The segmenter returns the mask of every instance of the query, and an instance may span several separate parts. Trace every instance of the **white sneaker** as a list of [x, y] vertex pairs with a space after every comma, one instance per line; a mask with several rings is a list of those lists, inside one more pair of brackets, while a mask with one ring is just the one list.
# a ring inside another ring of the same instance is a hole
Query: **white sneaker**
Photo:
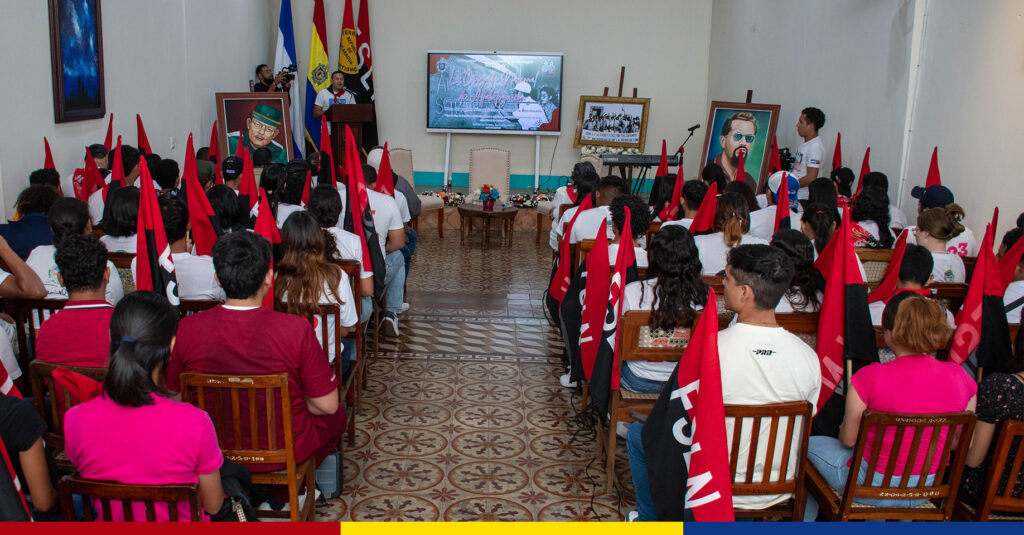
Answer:
[[409, 310], [410, 308], [410, 304], [407, 302], [403, 302], [401, 312], [403, 313]]
[[630, 424], [622, 421], [617, 422], [616, 431], [617, 436], [624, 439], [628, 437], [627, 436]]
[[629, 512], [626, 517], [626, 521], [628, 522], [632, 522], [637, 521], [638, 517], [638, 512], [634, 510]]
[[577, 386], [577, 382], [570, 380], [570, 373], [566, 373], [559, 378], [560, 382], [563, 387], [570, 388], [574, 388]]

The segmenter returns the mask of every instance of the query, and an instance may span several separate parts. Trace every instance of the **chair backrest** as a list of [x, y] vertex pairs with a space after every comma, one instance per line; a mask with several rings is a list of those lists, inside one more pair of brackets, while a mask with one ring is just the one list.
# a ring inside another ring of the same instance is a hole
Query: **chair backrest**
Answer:
[[[951, 516], [976, 418], [973, 412], [929, 414], [890, 413], [866, 411], [863, 416], [850, 467], [850, 473], [840, 505], [841, 514], [848, 515], [854, 500], [875, 499], [915, 499], [940, 500], [942, 514], [947, 521]], [[923, 456], [922, 473], [915, 485], [910, 485], [912, 469]], [[878, 471], [880, 455], [884, 451], [889, 457], [883, 472]], [[857, 476], [865, 462], [868, 476], [859, 483]], [[872, 450], [868, 458], [864, 458], [869, 437], [873, 438]], [[875, 486], [872, 479], [876, 473], [883, 475], [880, 484]], [[891, 445], [883, 446], [883, 437], [892, 437]], [[900, 463], [899, 454], [904, 450], [908, 453], [904, 461]], [[929, 482], [930, 467], [935, 467], [934, 478]], [[903, 477], [895, 476], [897, 469]]]
[[927, 288], [931, 290], [933, 298], [938, 301], [950, 311], [954, 314], [960, 309], [967, 294], [968, 285], [964, 283], [932, 283]]
[[[649, 333], [648, 329], [651, 313], [650, 311], [631, 310], [625, 313], [620, 319], [618, 327], [619, 331], [619, 358], [620, 362], [631, 360], [638, 361], [662, 361], [675, 362], [679, 360], [685, 347], [671, 346], [664, 344], [655, 345], [643, 343], [645, 332]], [[686, 333], [686, 340], [688, 343], [688, 333]]]
[[29, 375], [34, 406], [37, 413], [47, 424], [47, 430], [43, 432], [42, 436], [48, 447], [55, 449], [63, 449], [65, 441], [63, 427], [65, 414], [68, 410], [82, 401], [75, 399], [67, 389], [58, 389], [53, 374], [54, 369], [61, 368], [89, 377], [99, 382], [103, 382], [107, 372], [107, 368], [93, 368], [55, 365], [38, 360], [33, 360], [29, 365]]
[[865, 282], [870, 291], [878, 286], [884, 277], [885, 271], [892, 258], [893, 253], [893, 249], [882, 249], [862, 247], [859, 247], [854, 250], [864, 267], [865, 275]]
[[776, 320], [780, 327], [785, 329], [798, 337], [812, 348], [816, 348], [816, 342], [819, 320], [819, 313], [782, 313], [776, 314]]
[[602, 160], [599, 156], [591, 154], [585, 154], [580, 159], [581, 162], [588, 162], [592, 164], [600, 177], [610, 174], [608, 167], [604, 165]]
[[[793, 494], [798, 506], [802, 508], [804, 496], [804, 473], [809, 436], [812, 407], [806, 400], [782, 403], [761, 405], [725, 405], [725, 417], [732, 420], [732, 430], [730, 450], [730, 469], [733, 495], [756, 495]], [[745, 455], [742, 466], [738, 461]]]
[[179, 313], [181, 318], [216, 307], [222, 303], [221, 301], [213, 300], [181, 300], [179, 304]]
[[[347, 338], [356, 340], [356, 358], [362, 358], [364, 341], [362, 329], [358, 325], [352, 329], [344, 336], [340, 335], [342, 327], [340, 323], [340, 304], [321, 304], [319, 328], [321, 332], [325, 353], [331, 354], [328, 344], [333, 344], [335, 358], [333, 365], [337, 376], [342, 379], [342, 339]], [[338, 264], [347, 275], [354, 300], [356, 317], [361, 318], [362, 302], [360, 295], [360, 287], [361, 263], [356, 260], [335, 260], [334, 263]], [[329, 339], [330, 325], [333, 325], [334, 340]]]
[[131, 269], [131, 265], [136, 256], [134, 253], [118, 252], [107, 252], [108, 260], [112, 262], [115, 266], [121, 279], [125, 295], [136, 290], [136, 286], [134, 276]]
[[[558, 210], [558, 212], [560, 219], [562, 215], [566, 213], [566, 211], [574, 206], [574, 203], [566, 203], [559, 205]], [[564, 233], [564, 228], [563, 230], [563, 235]]]
[[1024, 496], [1014, 496], [1014, 490], [1017, 482], [1024, 478], [1024, 448], [1020, 448], [1024, 440], [1024, 422], [1015, 420], [1007, 420], [1002, 425], [992, 458], [978, 502], [975, 519], [984, 521], [994, 511], [1024, 513]]
[[92, 233], [97, 239], [103, 237], [105, 234], [103, 230], [102, 225], [92, 225]]
[[477, 190], [485, 184], [496, 187], [501, 195], [507, 197], [509, 188], [510, 174], [510, 161], [511, 151], [495, 148], [478, 148], [470, 150], [469, 163], [469, 189], [470, 195], [467, 199], [471, 198]]
[[[573, 273], [575, 273], [583, 263], [590, 251], [594, 247], [595, 240], [591, 239], [585, 239], [572, 246], [570, 255], [573, 260]], [[637, 265], [638, 280], [643, 280], [647, 278], [647, 267], [642, 267]], [[610, 269], [614, 273], [614, 262], [610, 262]]]
[[[289, 473], [294, 475], [295, 469], [291, 405], [287, 372], [264, 375], [235, 375], [186, 372], [180, 378], [182, 401], [195, 405], [209, 414], [214, 425], [221, 450], [228, 459], [241, 464], [285, 464]], [[248, 425], [247, 433], [243, 433], [241, 424], [244, 420]]]
[[662, 222], [651, 222], [649, 227], [645, 235], [645, 242], [649, 247], [651, 236], [659, 231], [662, 225]]
[[389, 154], [390, 162], [393, 173], [400, 175], [408, 180], [410, 184], [415, 185], [414, 178], [414, 172], [412, 151], [404, 148], [389, 148]]
[[[112, 507], [112, 502], [119, 501], [124, 521], [140, 521], [157, 522], [156, 504], [160, 503], [167, 507], [169, 520], [173, 522], [187, 520], [178, 518], [178, 502], [185, 502], [189, 503], [190, 519], [193, 523], [203, 520], [198, 495], [198, 485], [130, 485], [107, 481], [84, 479], [76, 475], [66, 475], [58, 482], [58, 491], [62, 520], [73, 523], [76, 519], [73, 495], [82, 495], [84, 519], [92, 522], [98, 515], [93, 514], [92, 500], [99, 501], [103, 522], [121, 521], [114, 513], [116, 506]], [[146, 518], [134, 518], [133, 503], [144, 504]]]
[[36, 336], [38, 328], [49, 316], [63, 308], [67, 304], [67, 299], [26, 299], [4, 298], [4, 308], [7, 314], [13, 317], [16, 337], [18, 344], [18, 359], [20, 365], [27, 365], [34, 356], [34, 349], [36, 345]]

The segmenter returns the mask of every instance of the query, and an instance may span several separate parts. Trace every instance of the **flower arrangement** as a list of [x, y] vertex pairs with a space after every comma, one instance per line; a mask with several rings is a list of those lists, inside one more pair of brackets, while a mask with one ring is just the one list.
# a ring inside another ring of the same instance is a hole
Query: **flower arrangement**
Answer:
[[476, 194], [481, 202], [485, 202], [489, 200], [497, 200], [500, 196], [499, 190], [488, 185], [484, 184], [481, 188], [477, 190]]
[[440, 198], [446, 206], [455, 207], [459, 206], [465, 202], [465, 194], [458, 192], [437, 191], [437, 192], [430, 191], [420, 194], [424, 196], [431, 196]]
[[535, 208], [541, 201], [550, 201], [551, 197], [549, 195], [541, 194], [536, 194], [532, 195], [528, 194], [513, 194], [510, 198], [511, 204], [518, 208]]
[[635, 148], [611, 147], [607, 146], [585, 145], [581, 149], [581, 154], [584, 155], [594, 154], [592, 155], [609, 154], [641, 154], [641, 151]]

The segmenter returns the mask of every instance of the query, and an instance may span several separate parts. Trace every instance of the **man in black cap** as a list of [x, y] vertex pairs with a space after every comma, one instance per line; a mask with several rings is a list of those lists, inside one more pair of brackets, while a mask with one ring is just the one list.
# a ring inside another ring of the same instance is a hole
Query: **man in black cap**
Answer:
[[[943, 208], [962, 225], [965, 214], [962, 207], [955, 203], [953, 193], [943, 185], [934, 185], [929, 187], [915, 186], [911, 192], [911, 196], [919, 200], [918, 213], [925, 209], [932, 208]], [[947, 241], [947, 250], [960, 256], [977, 256], [979, 249], [979, 245], [972, 230], [964, 225], [964, 231], [958, 235]], [[907, 243], [916, 243], [915, 232], [916, 226], [906, 227], [909, 232]]]
[[240, 185], [240, 181], [244, 166], [242, 158], [235, 156], [229, 156], [223, 160], [221, 167], [221, 172], [225, 185], [232, 189], [237, 195]]

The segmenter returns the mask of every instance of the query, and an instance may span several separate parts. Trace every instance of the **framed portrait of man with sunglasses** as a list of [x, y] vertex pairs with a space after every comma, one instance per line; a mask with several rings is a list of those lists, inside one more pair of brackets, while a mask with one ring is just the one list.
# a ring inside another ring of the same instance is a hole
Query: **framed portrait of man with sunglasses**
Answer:
[[218, 142], [220, 154], [222, 158], [235, 154], [239, 143], [253, 152], [262, 148], [268, 148], [272, 162], [285, 164], [291, 159], [293, 151], [290, 125], [288, 93], [216, 93], [218, 118]]
[[709, 163], [714, 163], [722, 167], [731, 180], [735, 180], [739, 174], [738, 168], [741, 154], [743, 158], [743, 170], [750, 185], [757, 191], [767, 175], [771, 144], [775, 131], [780, 110], [780, 105], [740, 103], [713, 101], [711, 107], [707, 123], [709, 127], [705, 139], [701, 164], [701, 170]]

